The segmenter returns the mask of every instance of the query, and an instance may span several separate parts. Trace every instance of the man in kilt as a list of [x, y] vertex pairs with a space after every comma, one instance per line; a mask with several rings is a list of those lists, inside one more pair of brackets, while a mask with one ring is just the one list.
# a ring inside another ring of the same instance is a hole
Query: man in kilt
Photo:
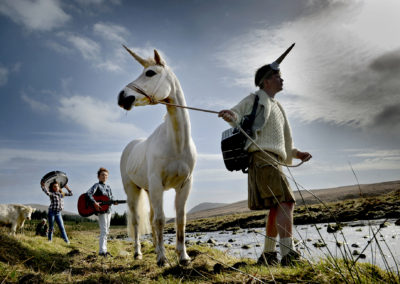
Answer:
[[292, 138], [290, 125], [282, 106], [275, 98], [276, 94], [282, 90], [283, 82], [279, 68], [279, 64], [291, 49], [293, 44], [285, 53], [274, 62], [260, 67], [255, 73], [255, 85], [260, 89], [246, 97], [231, 109], [220, 111], [218, 115], [234, 127], [240, 123], [245, 115], [251, 113], [256, 95], [259, 99], [253, 126], [254, 140], [268, 155], [263, 154], [252, 142], [248, 141], [245, 147], [250, 154], [248, 177], [248, 207], [253, 210], [262, 210], [269, 209], [266, 231], [264, 250], [258, 260], [260, 264], [274, 265], [279, 263], [276, 249], [277, 235], [280, 239], [281, 259], [280, 263], [285, 266], [291, 265], [300, 259], [300, 255], [294, 248], [292, 235], [293, 215], [295, 200], [293, 192], [282, 170], [281, 166], [277, 163], [291, 165], [293, 157], [307, 162], [312, 156], [307, 152], [302, 152], [294, 148]]

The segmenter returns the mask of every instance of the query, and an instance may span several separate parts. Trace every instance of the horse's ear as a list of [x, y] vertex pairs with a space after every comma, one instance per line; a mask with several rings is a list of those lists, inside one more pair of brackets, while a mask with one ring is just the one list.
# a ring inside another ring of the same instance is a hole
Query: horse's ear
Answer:
[[154, 59], [157, 65], [165, 66], [165, 62], [164, 61], [161, 57], [156, 49], [154, 49]]

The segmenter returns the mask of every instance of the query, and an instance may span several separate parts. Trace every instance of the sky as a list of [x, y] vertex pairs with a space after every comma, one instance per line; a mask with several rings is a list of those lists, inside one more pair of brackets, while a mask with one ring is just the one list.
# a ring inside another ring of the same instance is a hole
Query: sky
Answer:
[[[74, 196], [65, 198], [65, 210], [76, 212], [76, 199], [97, 181], [96, 172], [100, 166], [110, 170], [109, 182], [117, 199], [126, 199], [118, 167], [122, 149], [133, 139], [149, 136], [163, 120], [166, 110], [162, 105], [138, 107], [128, 112], [117, 106], [117, 94], [142, 73], [142, 68], [122, 47], [123, 43], [143, 57], [149, 57], [156, 48], [179, 79], [188, 105], [217, 111], [232, 107], [245, 96], [256, 90], [253, 77], [257, 68], [273, 61], [295, 41], [294, 48], [281, 65], [284, 88], [276, 97], [286, 110], [292, 129], [295, 147], [314, 155], [311, 161], [291, 170], [295, 181], [307, 190], [395, 180], [400, 178], [400, 39], [398, 35], [400, 2], [396, 0], [342, 0], [252, 1], [224, 0], [207, 1], [193, 0], [184, 1], [64, 0], [0, 0], [0, 116], [0, 203], [28, 203], [49, 204], [48, 198], [40, 189], [39, 181], [48, 171], [59, 170], [67, 173]], [[198, 152], [197, 162], [193, 175], [194, 182], [187, 204], [187, 210], [202, 202], [230, 203], [247, 199], [247, 176], [240, 172], [230, 172], [225, 169], [220, 150], [221, 133], [230, 126], [214, 114], [190, 111], [192, 135]], [[169, 190], [164, 195], [165, 215], [174, 217], [174, 190]], [[120, 213], [126, 210], [126, 205], [118, 205], [113, 209]]]

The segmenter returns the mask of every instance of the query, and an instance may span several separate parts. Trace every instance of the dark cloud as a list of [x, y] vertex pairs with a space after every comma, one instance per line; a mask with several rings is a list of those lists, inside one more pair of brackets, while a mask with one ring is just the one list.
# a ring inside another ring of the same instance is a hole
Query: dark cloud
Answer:
[[343, 1], [335, 1], [330, 0], [326, 1], [308, 1], [304, 2], [304, 6], [303, 9], [304, 15], [309, 15], [318, 14], [322, 12], [322, 11], [331, 10], [342, 9], [347, 8], [352, 5], [354, 5], [355, 4], [350, 1], [349, 2]]
[[373, 60], [370, 66], [371, 69], [378, 72], [387, 72], [400, 71], [400, 49], [397, 49], [399, 50], [389, 52], [382, 55]]
[[386, 126], [390, 127], [397, 126], [400, 124], [400, 104], [395, 104], [397, 105], [391, 105], [386, 107], [379, 113], [375, 116], [374, 120], [373, 125], [378, 126]]

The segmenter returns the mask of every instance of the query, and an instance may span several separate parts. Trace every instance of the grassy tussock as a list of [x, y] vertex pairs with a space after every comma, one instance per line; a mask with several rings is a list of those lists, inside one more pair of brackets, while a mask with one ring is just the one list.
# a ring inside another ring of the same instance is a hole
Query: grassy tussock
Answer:
[[167, 245], [166, 249], [169, 262], [166, 267], [160, 268], [156, 266], [156, 256], [152, 244], [148, 242], [143, 242], [143, 260], [133, 260], [133, 248], [131, 242], [115, 238], [125, 233], [125, 228], [113, 228], [111, 234], [113, 239], [109, 241], [109, 250], [114, 257], [110, 258], [97, 257], [98, 241], [98, 232], [93, 230], [69, 231], [71, 245], [66, 245], [61, 238], [55, 238], [51, 244], [43, 237], [34, 236], [32, 232], [25, 232], [25, 235], [9, 236], [4, 229], [0, 231], [0, 283], [109, 283], [253, 283], [257, 283], [257, 279], [267, 283], [275, 282], [280, 283], [296, 282], [315, 283], [344, 283], [346, 278], [347, 283], [400, 283], [399, 279], [374, 266], [366, 264], [358, 264], [351, 270], [346, 269], [346, 265], [340, 260], [338, 268], [327, 259], [312, 265], [305, 262], [294, 268], [268, 267], [256, 265], [254, 260], [245, 259], [239, 260], [207, 246], [196, 245], [188, 247], [188, 253], [192, 259], [191, 265], [185, 267], [179, 266], [173, 246]]

